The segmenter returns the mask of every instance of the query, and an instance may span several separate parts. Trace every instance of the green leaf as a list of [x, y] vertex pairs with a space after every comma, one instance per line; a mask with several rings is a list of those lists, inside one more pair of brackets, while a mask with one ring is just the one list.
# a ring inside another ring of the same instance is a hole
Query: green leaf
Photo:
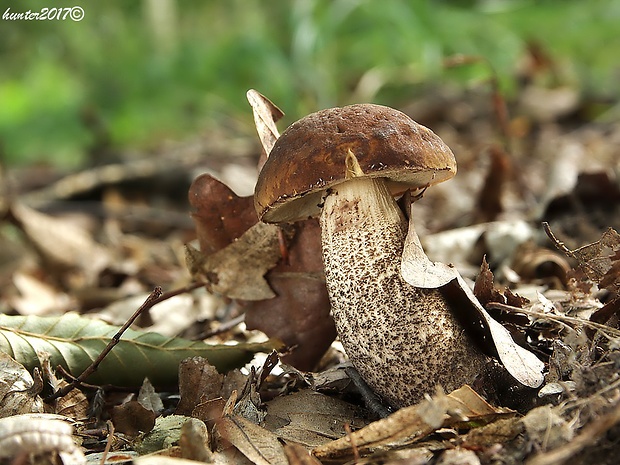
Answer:
[[[231, 345], [210, 345], [203, 342], [164, 336], [158, 333], [137, 331], [128, 329], [119, 342], [101, 363], [98, 370], [85, 381], [94, 384], [111, 384], [121, 386], [140, 386], [146, 376], [155, 386], [175, 386], [178, 380], [178, 364], [185, 358], [196, 356], [204, 357], [221, 372], [243, 366], [258, 352], [266, 352], [282, 347], [277, 341]], [[15, 316], [0, 315], [0, 349], [30, 370], [41, 365], [38, 353], [50, 353], [52, 366], [62, 365], [72, 375], [79, 376], [97, 357], [120, 328], [100, 321], [70, 313], [59, 317]]]

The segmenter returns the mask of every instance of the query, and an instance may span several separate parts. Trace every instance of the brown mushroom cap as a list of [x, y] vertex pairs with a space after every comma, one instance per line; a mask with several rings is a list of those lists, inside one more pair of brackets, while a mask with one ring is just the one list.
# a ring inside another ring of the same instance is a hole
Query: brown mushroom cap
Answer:
[[393, 193], [403, 192], [408, 189], [424, 187], [444, 181], [454, 176], [456, 172], [456, 162], [453, 154], [444, 142], [429, 129], [417, 123], [404, 113], [388, 107], [372, 104], [358, 104], [337, 108], [326, 109], [309, 115], [292, 124], [278, 139], [261, 171], [256, 185], [254, 199], [258, 215], [265, 222], [291, 222], [319, 215], [322, 202], [327, 190], [346, 180], [345, 158], [349, 150], [354, 154], [364, 174], [369, 177], [386, 178]]

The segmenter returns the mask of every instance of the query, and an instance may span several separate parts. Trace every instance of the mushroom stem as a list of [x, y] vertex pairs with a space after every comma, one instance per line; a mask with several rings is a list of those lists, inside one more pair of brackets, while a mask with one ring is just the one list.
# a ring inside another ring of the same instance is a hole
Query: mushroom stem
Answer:
[[438, 384], [449, 391], [473, 381], [487, 360], [465, 333], [438, 289], [418, 289], [404, 281], [400, 272], [401, 257], [408, 226], [403, 214], [391, 195], [383, 178], [356, 177], [357, 173], [348, 169], [348, 180], [334, 187], [326, 198], [320, 218], [322, 233], [322, 248], [327, 287], [339, 337], [350, 359], [366, 382], [391, 405], [399, 407], [417, 402], [427, 393], [433, 393]]

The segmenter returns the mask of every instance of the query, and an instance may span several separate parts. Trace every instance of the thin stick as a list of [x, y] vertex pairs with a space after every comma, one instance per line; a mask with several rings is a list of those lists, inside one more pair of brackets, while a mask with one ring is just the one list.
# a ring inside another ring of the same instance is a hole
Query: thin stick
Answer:
[[620, 337], [620, 330], [605, 325], [580, 318], [572, 317], [564, 315], [557, 315], [520, 308], [497, 302], [490, 302], [487, 307], [490, 309], [506, 311], [512, 313], [522, 313], [542, 319], [546, 319], [568, 325], [570, 324], [586, 326], [600, 331], [603, 335], [609, 339], [613, 339], [612, 336], [616, 337]]
[[590, 264], [586, 262], [575, 254], [575, 252], [567, 247], [564, 242], [559, 240], [554, 234], [551, 230], [550, 226], [547, 222], [543, 222], [542, 225], [545, 232], [550, 239], [556, 247], [566, 255], [578, 261], [579, 265], [586, 268], [592, 272], [598, 274], [597, 270], [594, 269]]
[[105, 448], [102, 454], [102, 456], [100, 461], [100, 465], [104, 465], [111, 449], [112, 444], [114, 437], [115, 429], [113, 424], [112, 421], [108, 420], [107, 424], [108, 428], [108, 435]]
[[73, 381], [57, 391], [46, 399], [47, 402], [66, 395], [73, 389], [80, 385], [92, 374], [96, 371], [103, 360], [118, 343], [123, 334], [135, 321], [144, 311], [149, 309], [158, 302], [162, 295], [161, 287], [157, 286], [151, 293], [144, 302], [125, 323], [113, 337], [107, 345], [94, 361], [76, 378]]

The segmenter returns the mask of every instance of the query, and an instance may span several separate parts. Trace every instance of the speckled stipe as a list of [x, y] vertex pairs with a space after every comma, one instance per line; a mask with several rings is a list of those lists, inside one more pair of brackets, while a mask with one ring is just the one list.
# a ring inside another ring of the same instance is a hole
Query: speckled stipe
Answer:
[[323, 255], [327, 286], [338, 333], [347, 354], [363, 378], [385, 401], [396, 407], [410, 405], [420, 400], [425, 393], [434, 393], [436, 385], [440, 385], [448, 392], [474, 380], [481, 371], [487, 359], [471, 342], [438, 291], [414, 288], [403, 280], [400, 273], [400, 260], [407, 231], [407, 222], [381, 179], [353, 179], [337, 186], [326, 199], [321, 217]]

